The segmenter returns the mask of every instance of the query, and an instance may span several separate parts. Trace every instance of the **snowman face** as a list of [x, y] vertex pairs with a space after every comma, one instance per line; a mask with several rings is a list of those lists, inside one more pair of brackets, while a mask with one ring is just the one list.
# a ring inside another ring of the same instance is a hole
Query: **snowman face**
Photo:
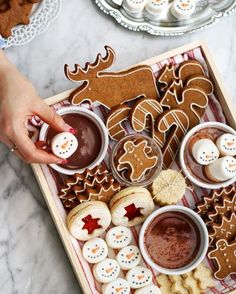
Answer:
[[183, 12], [187, 12], [191, 11], [195, 9], [195, 6], [193, 0], [177, 0], [176, 2], [175, 0], [175, 5], [177, 9], [181, 10]]
[[140, 266], [136, 266], [138, 267], [135, 267], [128, 272], [126, 276], [126, 279], [129, 283], [131, 287], [131, 288], [136, 289], [141, 288], [150, 284], [152, 280], [152, 275], [150, 270], [146, 268]]
[[78, 147], [78, 143], [77, 139], [74, 135], [69, 132], [63, 132], [58, 134], [52, 139], [51, 146], [52, 152], [57, 156], [64, 159], [68, 158], [76, 151]]
[[119, 278], [113, 281], [108, 284], [104, 284], [102, 288], [102, 293], [107, 294], [129, 294], [130, 292], [130, 287], [128, 283], [125, 279]]
[[121, 268], [121, 269], [126, 270], [133, 268], [139, 264], [141, 260], [141, 255], [138, 247], [133, 245], [131, 245], [124, 248], [119, 252], [117, 256], [117, 260]]
[[106, 241], [110, 248], [117, 249], [122, 248], [129, 245], [131, 241], [132, 237], [132, 234], [130, 229], [126, 227], [122, 226], [118, 226], [109, 230], [106, 236]]
[[144, 287], [135, 291], [135, 294], [161, 294], [161, 292], [159, 288], [157, 286], [153, 285], [149, 285], [149, 286]]
[[235, 156], [236, 154], [236, 136], [231, 134], [224, 134], [218, 138], [216, 142], [217, 146], [220, 151], [221, 154], [224, 155], [228, 155]]
[[208, 165], [212, 163], [218, 159], [219, 155], [219, 151], [214, 142], [209, 139], [201, 139], [194, 143], [194, 144], [192, 148], [192, 154], [197, 163], [201, 164], [202, 165]]
[[236, 160], [235, 158], [230, 156], [226, 156], [225, 159], [224, 163], [224, 167], [223, 167], [226, 173], [229, 173], [227, 174], [232, 175], [233, 178], [236, 172]]
[[120, 267], [116, 260], [107, 258], [106, 259], [102, 261], [94, 266], [93, 271], [94, 275], [97, 280], [98, 281], [102, 283], [108, 283], [112, 281], [118, 277], [120, 271]]
[[99, 238], [95, 238], [86, 242], [83, 247], [83, 255], [87, 262], [92, 263], [92, 264], [97, 263], [103, 260], [107, 257], [108, 252], [108, 248], [106, 243], [103, 239]]

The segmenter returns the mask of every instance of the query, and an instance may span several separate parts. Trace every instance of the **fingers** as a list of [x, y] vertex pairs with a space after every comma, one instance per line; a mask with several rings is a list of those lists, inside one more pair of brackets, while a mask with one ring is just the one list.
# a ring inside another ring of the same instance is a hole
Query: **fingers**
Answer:
[[54, 129], [60, 132], [67, 131], [65, 132], [70, 132], [72, 133], [76, 131], [72, 128], [72, 127], [65, 123], [61, 116], [57, 114], [55, 110], [54, 110], [50, 107], [42, 100], [36, 105], [35, 110], [35, 114], [41, 118], [42, 120], [48, 124]]

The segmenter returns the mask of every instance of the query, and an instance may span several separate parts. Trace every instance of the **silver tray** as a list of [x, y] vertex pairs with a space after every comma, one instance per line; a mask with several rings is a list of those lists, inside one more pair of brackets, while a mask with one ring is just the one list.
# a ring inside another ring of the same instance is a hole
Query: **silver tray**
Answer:
[[192, 15], [190, 19], [183, 21], [178, 21], [167, 11], [163, 16], [163, 14], [158, 18], [154, 18], [149, 15], [144, 11], [141, 15], [134, 15], [128, 14], [126, 10], [121, 6], [115, 4], [110, 0], [95, 0], [95, 2], [102, 11], [106, 14], [111, 16], [119, 23], [126, 28], [135, 31], [143, 31], [148, 33], [152, 35], [161, 36], [174, 36], [179, 35], [190, 32], [195, 32], [206, 28], [218, 22], [220, 19], [236, 10], [236, 0], [196, 0], [196, 12]]

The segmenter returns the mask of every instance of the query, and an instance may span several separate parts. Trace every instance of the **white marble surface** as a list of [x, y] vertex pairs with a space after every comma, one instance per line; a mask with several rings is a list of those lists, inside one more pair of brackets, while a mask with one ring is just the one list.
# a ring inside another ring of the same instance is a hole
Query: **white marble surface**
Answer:
[[[236, 21], [236, 14], [229, 16], [215, 26], [196, 34], [172, 38], [158, 38], [143, 34], [127, 31], [97, 9], [92, 0], [64, 0], [62, 14], [50, 27], [47, 32], [33, 40], [30, 44], [21, 47], [8, 49], [6, 54], [33, 83], [42, 97], [47, 97], [67, 89], [73, 86], [64, 76], [63, 67], [65, 63], [73, 64], [77, 62], [83, 64], [88, 60], [93, 61], [97, 53], [103, 50], [104, 44], [110, 44], [117, 52], [117, 59], [116, 68], [122, 68], [195, 40], [202, 39], [206, 41], [221, 72], [229, 92], [236, 102], [236, 39], [235, 35]], [[45, 203], [29, 166], [21, 162], [11, 154], [4, 146], [0, 145], [0, 221], [1, 225], [0, 234], [0, 293], [6, 294], [53, 293], [61, 294], [65, 293], [69, 294], [80, 293], [79, 287], [52, 221]]]

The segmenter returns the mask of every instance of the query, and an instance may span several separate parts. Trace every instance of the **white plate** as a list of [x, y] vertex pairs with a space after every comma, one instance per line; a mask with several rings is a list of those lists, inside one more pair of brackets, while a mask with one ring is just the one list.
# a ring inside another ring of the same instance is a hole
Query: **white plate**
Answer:
[[[62, 0], [44, 0], [40, 3], [35, 5], [35, 6], [30, 17], [30, 25], [19, 25], [12, 29], [12, 35], [8, 38], [3, 40], [4, 43], [2, 47], [4, 48], [8, 48], [12, 46], [18, 46], [23, 45], [29, 42], [33, 39], [38, 35], [46, 31], [49, 26], [51, 22], [53, 22], [60, 13], [62, 4]], [[0, 48], [2, 41], [0, 38]]]

